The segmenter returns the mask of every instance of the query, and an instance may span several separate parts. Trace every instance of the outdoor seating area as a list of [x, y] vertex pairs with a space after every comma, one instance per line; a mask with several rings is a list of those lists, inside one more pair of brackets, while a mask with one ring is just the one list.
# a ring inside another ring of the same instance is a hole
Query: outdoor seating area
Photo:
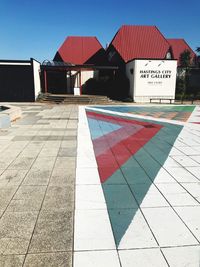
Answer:
[[171, 98], [150, 98], [150, 103], [161, 103], [159, 104], [163, 103], [167, 104], [165, 103], [170, 103], [170, 104], [175, 102], [175, 99]]

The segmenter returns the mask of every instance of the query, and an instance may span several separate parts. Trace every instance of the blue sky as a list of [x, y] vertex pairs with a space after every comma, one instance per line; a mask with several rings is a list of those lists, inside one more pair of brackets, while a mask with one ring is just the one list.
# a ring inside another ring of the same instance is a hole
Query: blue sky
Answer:
[[200, 1], [194, 0], [188, 1], [184, 0], [152, 1], [140, 0], [142, 1], [132, 0], [37, 0], [0, 0], [0, 59], [28, 59], [32, 57], [42, 61], [46, 59], [52, 59], [57, 50], [64, 40], [66, 36], [72, 35], [91, 36], [96, 36], [105, 48], [106, 43], [109, 43], [121, 25], [127, 24], [140, 25], [156, 25], [165, 36], [171, 38], [184, 38], [193, 49], [200, 45], [200, 21], [199, 17], [200, 7]]

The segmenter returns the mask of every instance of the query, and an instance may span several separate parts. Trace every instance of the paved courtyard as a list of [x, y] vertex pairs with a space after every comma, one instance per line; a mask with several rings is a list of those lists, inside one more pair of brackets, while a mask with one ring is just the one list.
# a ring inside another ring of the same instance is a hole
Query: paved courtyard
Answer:
[[13, 123], [11, 128], [0, 130], [0, 266], [17, 266], [88, 267], [147, 267], [181, 267], [185, 266], [200, 267], [200, 106], [149, 105], [145, 106], [94, 106], [88, 107], [68, 105], [16, 104], [22, 108], [22, 118]]
[[34, 105], [26, 104], [21, 106], [23, 113], [22, 119], [16, 121], [11, 128], [0, 130], [0, 202], [0, 266], [11, 266], [15, 267], [22, 266], [71, 266], [72, 261], [73, 239], [74, 195], [75, 171], [77, 139], [77, 124], [78, 108], [75, 106], [56, 106]]

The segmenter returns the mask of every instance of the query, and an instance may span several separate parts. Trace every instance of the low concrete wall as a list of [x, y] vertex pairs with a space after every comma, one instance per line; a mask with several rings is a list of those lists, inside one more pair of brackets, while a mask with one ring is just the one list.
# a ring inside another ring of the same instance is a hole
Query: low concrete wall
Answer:
[[19, 118], [21, 117], [22, 111], [21, 113], [21, 109], [22, 108], [8, 105], [4, 106], [6, 105], [3, 106], [7, 108], [7, 109], [4, 110], [0, 112], [0, 128], [6, 128], [10, 127], [12, 121], [14, 121]]
[[0, 113], [0, 130], [2, 128], [6, 128], [10, 127], [11, 123], [10, 118], [8, 114], [1, 114], [2, 113], [4, 112], [2, 112]]

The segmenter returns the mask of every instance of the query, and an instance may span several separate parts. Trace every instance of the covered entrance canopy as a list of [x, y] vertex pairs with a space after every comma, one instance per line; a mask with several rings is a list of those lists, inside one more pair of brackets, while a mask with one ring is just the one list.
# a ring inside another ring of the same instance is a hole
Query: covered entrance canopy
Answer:
[[66, 94], [82, 94], [82, 86], [88, 79], [93, 78], [97, 78], [99, 71], [110, 71], [114, 74], [118, 67], [114, 66], [97, 66], [89, 64], [79, 65], [63, 62], [51, 61], [45, 60], [41, 66], [41, 76], [43, 92], [45, 93]]

